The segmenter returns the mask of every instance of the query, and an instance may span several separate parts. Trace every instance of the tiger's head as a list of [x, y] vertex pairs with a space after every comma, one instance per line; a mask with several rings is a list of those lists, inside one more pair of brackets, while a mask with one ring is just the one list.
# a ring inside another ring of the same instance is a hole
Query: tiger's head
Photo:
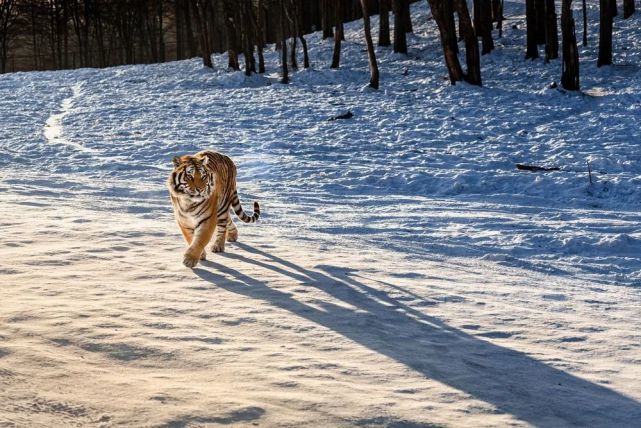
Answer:
[[171, 190], [178, 194], [183, 194], [192, 197], [210, 197], [213, 182], [212, 175], [207, 167], [207, 158], [186, 155], [173, 158], [173, 162], [174, 168], [168, 182]]

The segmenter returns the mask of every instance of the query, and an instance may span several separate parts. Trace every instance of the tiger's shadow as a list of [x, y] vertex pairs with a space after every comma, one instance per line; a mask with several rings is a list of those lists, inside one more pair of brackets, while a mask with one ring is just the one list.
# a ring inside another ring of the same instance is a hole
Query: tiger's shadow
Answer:
[[[320, 290], [349, 305], [348, 307], [327, 302], [320, 303], [321, 308], [309, 306], [297, 300], [290, 294], [270, 287], [268, 283], [216, 262], [203, 260], [202, 267], [194, 269], [194, 273], [215, 286], [240, 295], [262, 300], [327, 328], [374, 351], [393, 359], [431, 379], [448, 385], [494, 406], [498, 411], [506, 413], [535, 426], [570, 425], [598, 427], [626, 426], [641, 419], [641, 404], [613, 390], [577, 377], [548, 365], [524, 353], [494, 344], [448, 325], [442, 321], [406, 305], [391, 297], [386, 292], [368, 286], [339, 268], [323, 267], [310, 270], [261, 250], [245, 244], [235, 243], [240, 252], [224, 253], [223, 257], [269, 270]], [[267, 261], [250, 258], [244, 254], [253, 254]]]

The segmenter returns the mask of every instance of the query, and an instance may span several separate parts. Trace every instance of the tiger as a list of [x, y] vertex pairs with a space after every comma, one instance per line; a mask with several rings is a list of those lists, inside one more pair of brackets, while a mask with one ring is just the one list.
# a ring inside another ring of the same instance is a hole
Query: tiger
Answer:
[[167, 181], [167, 185], [176, 220], [188, 247], [183, 255], [183, 264], [191, 269], [207, 257], [205, 248], [213, 235], [213, 242], [210, 249], [213, 253], [224, 252], [226, 241], [235, 242], [238, 238], [238, 230], [231, 217], [231, 208], [242, 222], [255, 223], [260, 216], [260, 205], [255, 201], [253, 215], [246, 214], [241, 206], [236, 187], [237, 170], [235, 164], [228, 156], [213, 151], [205, 150], [193, 155], [178, 156], [173, 158], [173, 169]]

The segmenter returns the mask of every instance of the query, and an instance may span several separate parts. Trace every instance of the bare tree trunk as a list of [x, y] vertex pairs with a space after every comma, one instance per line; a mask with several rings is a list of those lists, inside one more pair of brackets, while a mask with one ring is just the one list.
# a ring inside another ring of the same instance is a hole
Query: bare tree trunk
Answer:
[[613, 19], [610, 0], [600, 0], [600, 14], [599, 37], [599, 50], [597, 64], [598, 68], [604, 65], [612, 65], [612, 43]]
[[197, 56], [197, 48], [196, 37], [195, 39], [192, 23], [192, 15], [194, 15], [194, 8], [190, 2], [191, 1], [185, 1], [184, 4], [185, 7], [184, 12], [185, 32], [186, 36], [189, 55], [191, 57]]
[[176, 59], [179, 60], [184, 58], [184, 27], [183, 18], [184, 16], [182, 11], [183, 5], [184, 0], [174, 0], [174, 16], [176, 39]]
[[371, 35], [371, 30], [369, 12], [367, 6], [367, 0], [360, 0], [363, 13], [364, 27], [364, 34], [367, 46], [368, 58], [371, 76], [369, 86], [375, 89], [379, 89], [379, 72], [373, 43]]
[[572, 13], [571, 4], [572, 0], [562, 0], [561, 19], [562, 43], [563, 54], [562, 69], [561, 84], [564, 89], [577, 91], [580, 89], [579, 74], [579, 61], [575, 30], [575, 23]]
[[626, 19], [630, 17], [635, 11], [635, 4], [634, 0], [623, 0], [623, 15], [624, 19]]
[[258, 0], [256, 4], [256, 13], [255, 18], [256, 26], [255, 30], [257, 39], [258, 63], [258, 72], [262, 74], [265, 72], [265, 64], [263, 51], [265, 43], [264, 32], [264, 19], [263, 0]]
[[499, 30], [498, 35], [498, 37], [501, 38], [503, 33], [503, 26], [502, 28], [503, 22], [503, 4], [504, 6], [503, 0], [497, 0], [499, 4], [498, 10], [496, 10], [497, 22], [497, 26], [495, 27]]
[[413, 33], [413, 27], [411, 17], [410, 0], [401, 0], [402, 15], [403, 21], [403, 26], [406, 33]]
[[456, 23], [454, 13], [454, 7], [451, 0], [446, 2], [447, 4], [446, 8], [447, 12], [446, 17], [447, 18], [445, 23], [448, 31], [450, 35], [451, 40], [458, 41], [451, 47], [457, 54], [459, 53], [458, 42], [464, 39], [463, 27], [459, 26], [459, 34], [457, 39], [456, 28]]
[[482, 50], [481, 54], [485, 54], [489, 53], [494, 49], [494, 45], [492, 37], [492, 7], [491, 0], [479, 0], [480, 6], [480, 27], [474, 27], [479, 30], [481, 34], [480, 35], [482, 39]]
[[583, 46], [587, 46], [588, 44], [587, 22], [587, 9], [586, 0], [582, 0], [583, 12]]
[[545, 61], [549, 63], [549, 60], [558, 58], [558, 42], [557, 19], [555, 8], [555, 0], [545, 0], [545, 9], [546, 20], [545, 24], [546, 36], [545, 57]]
[[102, 22], [102, 13], [97, 11], [94, 15], [95, 24], [94, 27], [94, 36], [96, 41], [96, 45], [98, 58], [98, 63], [101, 68], [107, 65], [109, 61], [108, 55], [106, 51], [106, 45], [104, 39], [104, 34]]
[[295, 35], [291, 38], [290, 53], [290, 65], [292, 70], [298, 70], [298, 65], [296, 53], [297, 45], [297, 38]]
[[379, 0], [379, 35], [378, 46], [391, 46], [389, 20], [390, 0]]
[[491, 0], [492, 8], [492, 21], [496, 23], [500, 22], [502, 19], [502, 4], [501, 0]]
[[245, 63], [245, 75], [250, 77], [253, 68], [255, 69], [253, 57], [253, 52], [252, 29], [250, 12], [251, 4], [242, 0], [239, 7], [240, 23], [240, 27], [243, 33], [242, 35], [241, 33], [243, 54]]
[[536, 34], [536, 40], [538, 45], [544, 45], [546, 40], [545, 29], [545, 24], [546, 20], [545, 13], [545, 0], [535, 0]]
[[343, 2], [337, 2], [336, 5], [334, 20], [335, 25], [334, 38], [334, 47], [333, 51], [332, 62], [330, 68], [339, 68], [340, 63], [341, 43], [343, 36], [344, 29], [343, 26]]
[[459, 24], [462, 28], [466, 47], [466, 56], [467, 72], [464, 78], [470, 84], [481, 86], [480, 59], [477, 37], [474, 30], [467, 6], [466, 0], [455, 0], [454, 3], [459, 19]]
[[306, 69], [310, 67], [310, 63], [309, 59], [307, 42], [302, 34], [299, 38], [300, 38], [302, 47], [303, 47], [304, 63], [304, 68]]
[[228, 68], [236, 71], [240, 70], [240, 66], [237, 53], [238, 43], [238, 24], [235, 12], [237, 9], [236, 0], [224, 0], [224, 19], [226, 32], [228, 59]]
[[69, 43], [68, 31], [69, 27], [68, 23], [69, 19], [69, 5], [67, 0], [63, 0], [62, 4], [63, 10], [63, 19], [62, 23], [64, 52], [63, 57], [63, 65], [64, 69], [69, 68]]
[[290, 0], [290, 4], [293, 18], [293, 23], [294, 31], [292, 45], [292, 66], [295, 70], [298, 68], [296, 52], [297, 39], [300, 39], [303, 48], [304, 58], [304, 67], [309, 68], [309, 61], [306, 41], [303, 36], [304, 31], [302, 27], [303, 25], [302, 5], [300, 0]]
[[481, 33], [480, 29], [482, 25], [481, 22], [481, 0], [474, 0], [472, 1], [473, 13], [473, 26], [479, 37]]
[[[323, 39], [330, 38], [334, 36], [332, 29], [332, 22], [335, 22], [335, 19], [332, 19], [332, 15], [331, 10], [342, 7], [342, 2], [338, 1], [334, 3], [334, 8], [330, 7], [331, 0], [321, 0], [321, 25], [323, 33]], [[341, 20], [342, 23], [342, 17]]]
[[285, 84], [289, 84], [289, 76], [287, 60], [287, 45], [285, 24], [286, 18], [286, 12], [285, 7], [284, 0], [280, 0], [279, 21], [279, 39], [281, 42], [281, 54], [282, 72], [281, 83]]
[[406, 10], [403, 4], [403, 0], [392, 0], [392, 6], [394, 13], [394, 39], [393, 48], [394, 52], [405, 54], [408, 53], [407, 49], [406, 28], [406, 19], [405, 14]]
[[527, 42], [526, 59], [534, 59], [539, 57], [537, 41], [536, 34], [536, 15], [535, 0], [526, 0], [526, 34]]
[[456, 47], [457, 43], [456, 36], [449, 28], [448, 22], [453, 11], [451, 1], [428, 0], [432, 14], [438, 26], [446, 65], [451, 83], [454, 84], [458, 81], [463, 80], [464, 75], [457, 55], [457, 51]]
[[205, 17], [203, 0], [192, 0], [192, 8], [195, 21], [198, 28], [201, 48], [201, 55], [203, 59], [203, 65], [206, 67], [213, 68], [213, 64], [211, 58], [211, 50], [209, 46], [209, 38], [207, 24], [204, 20]]
[[7, 52], [8, 45], [7, 40], [3, 39], [1, 40], [0, 41], [0, 74], [2, 74], [6, 73], [7, 67], [7, 61], [8, 57]]
[[166, 50], [164, 35], [163, 21], [164, 11], [163, 4], [164, 0], [158, 0], [158, 10], [157, 8], [158, 16], [158, 38], [159, 60], [164, 63], [166, 59], [166, 53], [165, 48]]

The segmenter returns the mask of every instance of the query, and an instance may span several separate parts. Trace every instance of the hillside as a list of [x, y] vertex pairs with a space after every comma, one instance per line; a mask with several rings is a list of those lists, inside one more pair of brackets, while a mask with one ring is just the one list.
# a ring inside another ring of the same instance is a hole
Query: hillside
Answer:
[[[515, 3], [496, 50], [481, 58], [484, 86], [449, 85], [435, 28], [424, 3], [413, 4], [414, 31], [407, 57], [380, 47], [381, 91], [367, 89], [368, 69], [359, 21], [348, 25], [341, 69], [329, 70], [333, 42], [309, 37], [312, 68], [291, 73], [291, 85], [278, 84], [277, 53], [268, 51], [269, 72], [263, 76], [227, 72], [225, 55], [214, 56], [214, 71], [203, 69], [200, 58], [163, 64], [0, 75], [0, 303], [0, 425], [13, 426], [345, 426], [557, 426], [632, 427], [641, 419], [641, 317], [641, 221], [640, 160], [641, 74], [640, 15], [615, 22], [615, 66], [596, 68], [596, 26], [590, 29], [590, 46], [581, 49], [581, 94], [550, 88], [560, 77], [560, 62], [536, 60], [523, 67], [524, 22]], [[183, 243], [164, 188], [173, 156], [206, 148], [228, 153], [238, 165], [240, 199], [248, 209], [258, 199], [264, 213], [257, 225], [239, 225], [240, 241], [191, 270], [181, 266]], [[516, 163], [560, 168], [549, 172], [518, 171]], [[355, 116], [347, 120], [327, 120], [349, 111]]]

